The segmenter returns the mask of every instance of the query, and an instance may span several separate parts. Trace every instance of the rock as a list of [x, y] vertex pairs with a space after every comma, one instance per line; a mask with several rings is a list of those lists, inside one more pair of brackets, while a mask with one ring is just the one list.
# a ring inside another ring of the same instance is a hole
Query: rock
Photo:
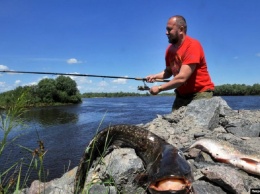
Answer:
[[260, 123], [251, 123], [249, 120], [245, 119], [239, 119], [238, 121], [234, 121], [231, 126], [226, 126], [226, 128], [227, 132], [231, 133], [239, 137], [259, 137], [260, 131]]
[[61, 194], [59, 193], [73, 194], [74, 188], [74, 181], [77, 169], [77, 167], [74, 168], [66, 173], [60, 178], [59, 179], [55, 179], [49, 182], [41, 182], [38, 180], [33, 181], [30, 187], [30, 188], [23, 189], [20, 194]]
[[206, 135], [205, 133], [196, 133], [198, 134], [194, 134], [194, 138], [196, 139], [197, 138], [202, 137]]
[[227, 131], [221, 126], [218, 127], [213, 130], [214, 133], [227, 133]]
[[223, 126], [228, 132], [234, 134], [235, 136], [242, 137], [259, 137], [260, 135], [260, 111], [256, 111], [254, 110], [250, 111], [246, 110], [241, 110], [235, 114], [229, 115], [226, 116], [227, 123], [224, 125]]
[[192, 158], [197, 158], [201, 152], [201, 150], [194, 148], [190, 149], [188, 151], [188, 156]]
[[208, 153], [202, 151], [198, 153], [200, 154], [196, 157], [195, 161], [198, 162], [212, 162], [213, 161], [212, 158]]
[[92, 186], [91, 187], [88, 192], [88, 194], [109, 194], [107, 193], [112, 194], [117, 194], [117, 191], [115, 187], [113, 186], [107, 186], [95, 184]]
[[222, 188], [209, 183], [204, 181], [195, 181], [193, 184], [193, 190], [194, 190], [196, 194], [227, 194], [227, 192], [223, 191], [223, 189]]
[[150, 131], [154, 133], [164, 139], [169, 139], [170, 135], [175, 133], [173, 132], [175, 131], [172, 125], [172, 124], [167, 121], [160, 118], [158, 118], [154, 120], [153, 123], [152, 123], [145, 125], [145, 129], [146, 128]]
[[[260, 154], [260, 110], [232, 110], [221, 97], [214, 97], [210, 99], [193, 100], [188, 106], [176, 110], [172, 113], [164, 115], [160, 115], [152, 121], [148, 123], [139, 125], [154, 133], [183, 151], [186, 158], [192, 167], [195, 180], [193, 187], [196, 194], [204, 194], [249, 193], [251, 188], [260, 188], [260, 176], [249, 174], [232, 166], [216, 161], [208, 154], [197, 149], [186, 149], [200, 137], [207, 138], [221, 139], [233, 144], [238, 148], [253, 151]], [[143, 194], [147, 193], [145, 188], [140, 187], [135, 184], [135, 178], [145, 170], [142, 162], [133, 149], [125, 148], [119, 148], [94, 163], [94, 168], [89, 171], [86, 183], [86, 187], [89, 193], [128, 193]], [[23, 189], [21, 193], [32, 194], [42, 192], [44, 187], [44, 193], [73, 193], [73, 184], [76, 168], [64, 174], [61, 178], [45, 183], [34, 181], [30, 188]]]
[[231, 193], [234, 193], [239, 194], [243, 192], [246, 192], [244, 185], [243, 178], [241, 174], [235, 169], [231, 167], [227, 166], [212, 165], [204, 168], [200, 170], [205, 176], [206, 178], [222, 187], [227, 190]]
[[208, 129], [211, 130], [218, 126], [219, 116], [220, 115], [221, 99], [220, 97], [214, 97], [210, 99], [206, 99], [196, 100], [192, 101], [187, 107], [186, 113], [185, 116], [188, 117], [192, 117], [199, 125]]
[[[107, 190], [111, 189], [108, 187], [116, 185], [117, 190], [124, 193], [143, 193], [144, 189], [133, 183], [138, 174], [144, 171], [144, 167], [141, 159], [136, 156], [134, 149], [126, 148], [119, 148], [121, 149], [116, 149], [102, 159], [102, 164], [94, 164], [94, 169], [92, 169], [87, 178], [86, 185], [90, 183], [91, 185], [100, 184], [100, 182], [106, 182], [107, 187], [101, 187]], [[98, 178], [99, 181], [94, 181], [97, 183], [93, 183], [93, 176], [96, 180]], [[85, 186], [85, 188], [89, 188], [89, 186]]]

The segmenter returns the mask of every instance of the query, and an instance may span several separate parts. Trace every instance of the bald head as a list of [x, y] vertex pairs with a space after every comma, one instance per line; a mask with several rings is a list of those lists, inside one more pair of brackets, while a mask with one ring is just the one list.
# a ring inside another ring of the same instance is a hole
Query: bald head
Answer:
[[170, 17], [169, 20], [175, 20], [176, 24], [179, 28], [182, 27], [183, 27], [185, 34], [187, 33], [187, 25], [186, 21], [184, 17], [179, 15], [177, 15]]

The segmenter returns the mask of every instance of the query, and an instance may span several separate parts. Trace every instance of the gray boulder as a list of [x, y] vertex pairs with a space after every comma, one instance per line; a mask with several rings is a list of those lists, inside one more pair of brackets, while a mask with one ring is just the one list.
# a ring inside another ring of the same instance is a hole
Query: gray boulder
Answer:
[[[94, 164], [88, 175], [85, 186], [86, 190], [91, 186], [102, 183], [103, 187], [106, 191], [111, 190], [111, 186], [116, 185], [117, 192], [126, 193], [144, 193], [144, 189], [136, 184], [133, 184], [137, 176], [144, 171], [144, 167], [141, 159], [135, 153], [134, 149], [128, 148], [119, 148], [121, 149], [116, 149], [102, 159], [102, 162]], [[104, 186], [104, 183], [106, 183], [108, 186]], [[112, 193], [114, 192], [109, 192]]]
[[195, 181], [193, 184], [193, 190], [194, 190], [196, 194], [227, 194], [227, 192], [223, 191], [223, 189], [221, 187], [217, 186], [214, 185], [209, 183], [210, 182], [202, 181]]

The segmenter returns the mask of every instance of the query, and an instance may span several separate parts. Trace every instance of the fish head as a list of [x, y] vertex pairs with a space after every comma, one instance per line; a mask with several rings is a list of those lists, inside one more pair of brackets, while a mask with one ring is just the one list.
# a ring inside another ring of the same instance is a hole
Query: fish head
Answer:
[[191, 168], [189, 164], [185, 158], [182, 152], [173, 146], [168, 144], [164, 146], [163, 145], [161, 154], [158, 157], [151, 168], [149, 178], [150, 176], [150, 180], [149, 189], [150, 193], [155, 194], [180, 193], [178, 194], [185, 193], [191, 193], [191, 187], [193, 181], [194, 181]]

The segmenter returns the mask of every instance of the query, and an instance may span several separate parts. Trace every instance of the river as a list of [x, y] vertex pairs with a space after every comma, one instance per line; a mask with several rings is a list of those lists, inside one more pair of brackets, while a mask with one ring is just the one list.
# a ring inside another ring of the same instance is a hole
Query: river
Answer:
[[[101, 129], [109, 125], [120, 124], [137, 124], [149, 122], [155, 118], [157, 114], [167, 114], [171, 112], [171, 107], [174, 97], [170, 96], [156, 96], [152, 97], [133, 97], [111, 98], [99, 98], [83, 99], [82, 103], [78, 105], [73, 105], [56, 107], [34, 108], [29, 110], [25, 115], [25, 129], [15, 129], [10, 133], [10, 138], [16, 137], [19, 133], [19, 138], [13, 143], [8, 146], [0, 159], [0, 172], [3, 172], [9, 166], [19, 159], [23, 158], [28, 164], [31, 154], [23, 148], [17, 147], [20, 145], [33, 150], [38, 147], [37, 141], [40, 140], [44, 142], [44, 146], [47, 151], [44, 158], [44, 167], [48, 172], [47, 180], [51, 180], [59, 177], [68, 170], [78, 165], [80, 159], [87, 144], [95, 134], [97, 130]], [[227, 101], [228, 105], [233, 109], [237, 109], [260, 110], [260, 96], [227, 96], [222, 98]], [[32, 172], [30, 179], [38, 179], [37, 174]], [[3, 134], [0, 134], [1, 139]]]

